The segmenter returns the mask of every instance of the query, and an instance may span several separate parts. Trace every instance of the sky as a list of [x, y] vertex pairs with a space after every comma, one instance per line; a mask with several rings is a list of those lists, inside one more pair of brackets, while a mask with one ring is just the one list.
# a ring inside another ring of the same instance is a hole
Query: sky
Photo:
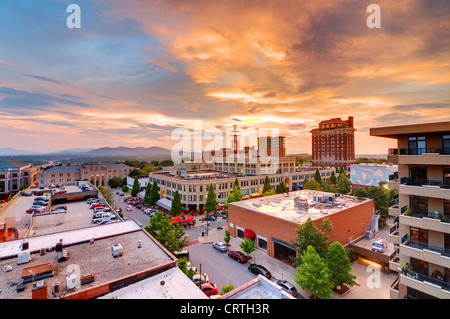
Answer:
[[[287, 153], [311, 152], [311, 131], [322, 119], [354, 117], [356, 154], [387, 154], [387, 147], [396, 147], [393, 140], [369, 136], [369, 128], [450, 120], [450, 2], [446, 0], [326, 0], [314, 1], [292, 0], [229, 0], [225, 1], [205, 0], [90, 0], [51, 1], [2, 0], [0, 7], [0, 146], [40, 152], [51, 152], [72, 148], [173, 146], [177, 141], [171, 137], [175, 129], [194, 128], [194, 121], [201, 121], [203, 129], [216, 128], [224, 132], [236, 122], [240, 130], [276, 129], [286, 137]], [[378, 4], [381, 12], [381, 28], [368, 28], [366, 21], [370, 14], [365, 11], [370, 4]], [[71, 13], [66, 10], [72, 2], [80, 7], [81, 28], [68, 28], [66, 22]]]

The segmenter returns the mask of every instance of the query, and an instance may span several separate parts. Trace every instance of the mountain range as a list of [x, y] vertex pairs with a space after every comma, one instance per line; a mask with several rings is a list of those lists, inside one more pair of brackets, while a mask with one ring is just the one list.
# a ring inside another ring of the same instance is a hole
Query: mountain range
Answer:
[[121, 147], [104, 147], [95, 149], [77, 148], [68, 149], [60, 151], [48, 153], [43, 153], [21, 150], [8, 147], [9, 148], [0, 148], [0, 156], [34, 155], [65, 155], [89, 157], [112, 156], [170, 156], [171, 152], [169, 149], [165, 149], [160, 147], [137, 147], [133, 148], [120, 146]]

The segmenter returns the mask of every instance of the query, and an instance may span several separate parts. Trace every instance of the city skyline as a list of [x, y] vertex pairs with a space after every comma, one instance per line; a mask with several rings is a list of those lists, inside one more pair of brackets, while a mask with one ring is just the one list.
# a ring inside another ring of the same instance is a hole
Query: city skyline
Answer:
[[[311, 131], [320, 121], [338, 117], [345, 119], [353, 115], [355, 127], [355, 149], [357, 154], [386, 154], [387, 148], [395, 145], [393, 140], [376, 138], [369, 135], [369, 128], [440, 121], [450, 118], [449, 33], [450, 4], [446, 1], [424, 1], [416, 0], [381, 3], [381, 28], [370, 29], [366, 24], [368, 5], [377, 1], [322, 1], [313, 3], [304, 1], [229, 1], [222, 3], [211, 1], [126, 1], [85, 0], [81, 1], [3, 1], [0, 5], [0, 118], [1, 148], [9, 147], [45, 153], [73, 148], [174, 146], [171, 135], [176, 128], [193, 128], [193, 120], [201, 120], [205, 129], [214, 126], [224, 131], [231, 128], [234, 119], [240, 119], [240, 127], [277, 128], [286, 139], [287, 153], [311, 152]], [[66, 10], [70, 3], [77, 3], [81, 10], [81, 28], [68, 29], [66, 21], [70, 14]]]

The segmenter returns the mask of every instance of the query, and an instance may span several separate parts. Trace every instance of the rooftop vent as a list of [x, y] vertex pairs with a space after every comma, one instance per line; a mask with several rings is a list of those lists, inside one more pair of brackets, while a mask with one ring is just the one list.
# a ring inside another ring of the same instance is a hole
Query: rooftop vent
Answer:
[[123, 255], [123, 249], [121, 245], [122, 244], [115, 244], [113, 245], [112, 246], [112, 254], [114, 258], [119, 257]]

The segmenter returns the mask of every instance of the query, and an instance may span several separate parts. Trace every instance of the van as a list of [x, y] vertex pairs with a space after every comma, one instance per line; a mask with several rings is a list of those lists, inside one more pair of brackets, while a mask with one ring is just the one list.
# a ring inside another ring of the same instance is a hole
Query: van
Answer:
[[379, 238], [375, 240], [375, 241], [372, 245], [372, 251], [379, 252], [379, 253], [383, 253], [387, 248], [387, 239], [385, 238]]

